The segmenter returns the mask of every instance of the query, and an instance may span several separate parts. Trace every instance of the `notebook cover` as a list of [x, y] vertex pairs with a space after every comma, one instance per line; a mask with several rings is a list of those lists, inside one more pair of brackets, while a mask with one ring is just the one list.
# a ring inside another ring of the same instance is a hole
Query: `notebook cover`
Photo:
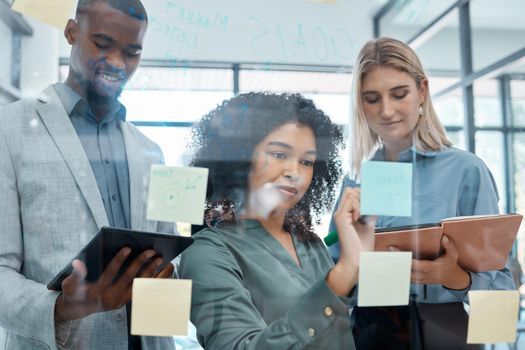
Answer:
[[428, 225], [413, 226], [415, 228], [403, 227], [393, 227], [387, 231], [383, 230], [376, 231], [375, 240], [375, 251], [389, 251], [389, 246], [393, 246], [402, 251], [413, 251], [413, 258], [418, 259], [431, 260], [437, 258], [440, 254], [440, 243], [442, 235], [442, 228], [440, 224], [432, 224]]
[[523, 216], [518, 214], [505, 214], [507, 215], [485, 216], [480, 216], [448, 219], [443, 221], [443, 231], [455, 244], [459, 254], [458, 264], [465, 269], [474, 272], [483, 272], [503, 269], [505, 265], [519, 229]]

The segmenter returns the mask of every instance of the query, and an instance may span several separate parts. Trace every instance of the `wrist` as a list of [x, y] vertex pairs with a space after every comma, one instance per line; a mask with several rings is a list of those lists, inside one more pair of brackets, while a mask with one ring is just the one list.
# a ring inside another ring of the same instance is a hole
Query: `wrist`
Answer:
[[55, 321], [67, 321], [68, 317], [66, 316], [67, 312], [67, 307], [65, 304], [64, 297], [63, 299], [63, 294], [60, 294], [56, 300], [55, 305], [54, 313], [54, 317]]
[[326, 282], [334, 294], [341, 296], [348, 296], [356, 284], [358, 277], [358, 272], [357, 268], [353, 269], [347, 269], [337, 263], [329, 272], [326, 278]]
[[452, 274], [452, 278], [448, 283], [444, 284], [444, 287], [453, 290], [464, 290], [471, 287], [471, 277], [470, 273], [458, 267], [459, 269], [457, 273]]
[[63, 294], [60, 294], [57, 299], [55, 305], [55, 310], [54, 315], [55, 321], [69, 321], [86, 317], [98, 311], [89, 305], [85, 304], [73, 304], [67, 301]]

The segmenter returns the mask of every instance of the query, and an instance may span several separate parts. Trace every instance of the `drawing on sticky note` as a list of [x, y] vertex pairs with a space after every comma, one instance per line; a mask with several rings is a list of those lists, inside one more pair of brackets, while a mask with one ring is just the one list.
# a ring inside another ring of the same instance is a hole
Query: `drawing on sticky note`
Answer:
[[159, 165], [153, 165], [151, 169], [150, 185], [149, 189], [147, 217], [150, 220], [155, 220], [173, 222], [185, 222], [198, 225], [202, 224], [203, 220], [208, 173], [208, 169], [203, 168], [183, 167], [170, 167]]

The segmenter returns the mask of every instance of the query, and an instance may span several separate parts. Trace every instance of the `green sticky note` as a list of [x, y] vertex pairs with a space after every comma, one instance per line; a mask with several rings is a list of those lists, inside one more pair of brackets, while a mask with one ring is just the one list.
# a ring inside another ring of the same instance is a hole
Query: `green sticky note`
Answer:
[[403, 216], [412, 216], [412, 163], [368, 161], [363, 163], [361, 173], [361, 206], [360, 210], [362, 215]]
[[468, 328], [467, 343], [472, 344], [499, 343], [514, 343], [516, 339], [520, 296], [517, 290], [498, 291], [494, 290], [489, 291], [477, 290], [468, 292], [469, 303], [470, 307]]
[[152, 220], [172, 222], [184, 222], [199, 225], [203, 225], [206, 192], [208, 175], [208, 169], [204, 168], [188, 167], [172, 167], [161, 165], [152, 165], [151, 169], [147, 211], [147, 219]]
[[361, 307], [378, 306], [385, 306], [408, 305], [410, 289], [410, 280], [412, 256], [412, 252], [361, 252], [359, 263], [358, 300], [357, 305]]

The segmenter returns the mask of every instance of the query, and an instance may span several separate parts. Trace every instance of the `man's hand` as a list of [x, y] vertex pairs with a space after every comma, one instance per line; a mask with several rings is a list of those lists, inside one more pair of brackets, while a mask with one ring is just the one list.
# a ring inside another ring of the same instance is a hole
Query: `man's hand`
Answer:
[[174, 265], [172, 263], [168, 263], [167, 266], [156, 275], [155, 278], [173, 278], [174, 269]]
[[[146, 250], [134, 259], [125, 272], [116, 281], [115, 278], [122, 265], [131, 253], [131, 248], [123, 248], [113, 258], [97, 281], [93, 283], [86, 282], [87, 270], [85, 264], [78, 260], [73, 261], [73, 272], [62, 283], [62, 293], [58, 298], [55, 307], [55, 320], [70, 320], [82, 318], [97, 312], [112, 310], [120, 308], [131, 300], [132, 282], [135, 277], [155, 277], [155, 271], [163, 262], [162, 258], [151, 259], [156, 255], [154, 250]], [[170, 263], [164, 270], [159, 273], [158, 278], [174, 271]]]

